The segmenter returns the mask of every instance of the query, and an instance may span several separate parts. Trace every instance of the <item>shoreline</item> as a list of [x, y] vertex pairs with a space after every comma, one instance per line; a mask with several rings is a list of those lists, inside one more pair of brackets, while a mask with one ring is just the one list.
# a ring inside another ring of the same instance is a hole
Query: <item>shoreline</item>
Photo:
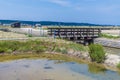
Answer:
[[[103, 69], [106, 70], [109, 68], [104, 68], [106, 67], [102, 64], [96, 64], [98, 63], [88, 61], [84, 59], [81, 59], [77, 57], [68, 55], [69, 54], [64, 54], [52, 52], [51, 53], [47, 53], [37, 54], [24, 54], [10, 55], [0, 55], [0, 61], [1, 62], [5, 63], [3, 62], [9, 62], [17, 60], [29, 59], [27, 60], [31, 59], [35, 60], [38, 59], [42, 59], [55, 60], [59, 60], [63, 62], [75, 62], [79, 64], [94, 65], [94, 67], [101, 69], [100, 73]], [[2, 58], [4, 58], [4, 60], [1, 59]], [[108, 69], [111, 70], [113, 69]]]
[[47, 52], [39, 54], [35, 53], [32, 53], [28, 54], [30, 53], [25, 54], [27, 53], [23, 54], [25, 53], [21, 54], [11, 54], [13, 55], [9, 54], [4, 54], [2, 55], [1, 53], [0, 57], [4, 58], [4, 60], [0, 59], [0, 62], [9, 61], [23, 59], [43, 59], [58, 60], [62, 60], [62, 59], [66, 61], [74, 61], [78, 63], [81, 62], [79, 63], [91, 64], [95, 64], [95, 65], [100, 67], [103, 68], [115, 71], [120, 71], [117, 67], [117, 65], [120, 61], [120, 56], [112, 54], [107, 54], [107, 59], [103, 62], [105, 63], [100, 63], [92, 62], [91, 60], [88, 52], [86, 52], [78, 51], [80, 52], [76, 51], [68, 51], [68, 54], [64, 54], [56, 52], [49, 52], [49, 53]]
[[[107, 54], [106, 52], [106, 58], [104, 62], [105, 63], [98, 63], [96, 64], [104, 65], [106, 69], [109, 69], [117, 71], [119, 70], [117, 67], [117, 66], [120, 62], [120, 56], [113, 54]], [[87, 61], [93, 63], [95, 63], [91, 61], [90, 57], [88, 52], [69, 52], [68, 54], [69, 56], [73, 56]]]

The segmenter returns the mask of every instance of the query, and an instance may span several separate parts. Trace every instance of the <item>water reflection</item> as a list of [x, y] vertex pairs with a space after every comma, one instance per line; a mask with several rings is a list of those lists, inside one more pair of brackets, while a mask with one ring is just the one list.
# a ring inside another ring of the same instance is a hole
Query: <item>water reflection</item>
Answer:
[[100, 66], [95, 64], [88, 64], [88, 68], [89, 72], [96, 74], [101, 73], [105, 73], [106, 70], [104, 66]]
[[105, 69], [95, 65], [91, 64], [87, 65], [88, 64], [80, 64], [73, 62], [65, 62], [61, 60], [57, 61], [58, 60], [16, 60], [18, 61], [6, 62], [1, 62], [0, 65], [0, 80], [120, 80], [120, 75], [116, 72], [108, 70]]

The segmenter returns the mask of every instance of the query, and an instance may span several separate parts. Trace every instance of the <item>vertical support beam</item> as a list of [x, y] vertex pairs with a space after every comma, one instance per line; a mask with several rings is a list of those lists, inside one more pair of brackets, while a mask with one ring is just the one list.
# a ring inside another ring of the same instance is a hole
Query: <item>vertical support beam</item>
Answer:
[[101, 33], [101, 29], [99, 27], [98, 32], [98, 37], [99, 37]]
[[53, 35], [52, 32], [52, 28], [50, 29], [51, 31], [51, 35]]
[[77, 29], [77, 39], [78, 41], [78, 37], [79, 33], [78, 35], [79, 29]]
[[73, 29], [73, 40], [75, 40], [75, 29]]
[[72, 28], [71, 30], [71, 36], [72, 34]]
[[65, 30], [66, 39], [68, 39], [67, 34], [67, 27]]
[[59, 38], [61, 38], [60, 33], [60, 27], [58, 30], [58, 34]]
[[94, 44], [94, 38], [93, 38], [89, 40], [88, 41], [89, 46], [90, 44]]
[[88, 41], [84, 38], [84, 45], [87, 46], [88, 45]]
[[92, 32], [93, 30], [92, 34], [93, 33], [92, 37], [93, 36], [94, 38], [94, 28], [93, 28]]

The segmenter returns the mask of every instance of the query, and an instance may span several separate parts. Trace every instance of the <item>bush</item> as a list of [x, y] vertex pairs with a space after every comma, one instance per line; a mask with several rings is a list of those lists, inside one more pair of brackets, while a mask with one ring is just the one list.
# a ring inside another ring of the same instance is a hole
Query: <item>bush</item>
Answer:
[[5, 51], [5, 49], [1, 48], [0, 49], [0, 53], [4, 53]]
[[119, 68], [120, 70], [120, 62], [118, 65], [117, 63], [117, 68]]
[[33, 37], [32, 34], [28, 34], [27, 36], [29, 37]]
[[105, 52], [102, 46], [98, 44], [92, 44], [90, 45], [89, 46], [89, 53], [92, 61], [96, 61], [94, 62], [100, 63], [104, 62], [106, 55], [105, 57]]

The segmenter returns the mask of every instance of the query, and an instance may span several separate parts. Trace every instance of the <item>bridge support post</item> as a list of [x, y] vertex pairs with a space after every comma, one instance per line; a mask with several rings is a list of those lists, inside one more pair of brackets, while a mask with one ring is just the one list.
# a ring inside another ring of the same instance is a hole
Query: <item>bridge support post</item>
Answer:
[[94, 39], [93, 38], [91, 39], [84, 39], [84, 45], [86, 46], [92, 44], [94, 44]]
[[85, 38], [83, 43], [86, 47], [88, 44], [88, 42]]
[[90, 44], [94, 44], [94, 39], [93, 38], [89, 40], [88, 41], [89, 46]]

